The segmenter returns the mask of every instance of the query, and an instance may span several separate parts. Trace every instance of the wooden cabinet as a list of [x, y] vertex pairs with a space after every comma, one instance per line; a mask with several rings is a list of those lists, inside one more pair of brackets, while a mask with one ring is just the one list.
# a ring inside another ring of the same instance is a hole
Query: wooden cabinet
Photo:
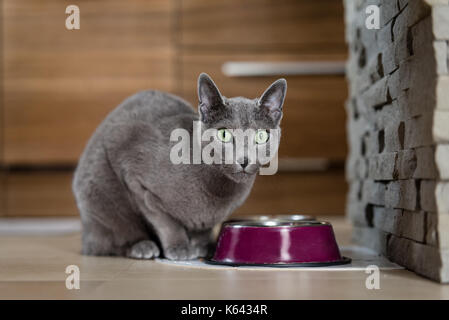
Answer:
[[0, 217], [5, 216], [7, 211], [6, 208], [6, 192], [7, 188], [6, 187], [5, 174], [1, 169], [0, 171]]
[[[3, 103], [0, 115], [0, 167], [44, 167], [47, 171], [0, 171], [0, 214], [13, 216], [68, 215], [77, 214], [70, 188], [71, 171], [91, 134], [106, 115], [124, 99], [138, 91], [151, 88], [177, 93], [197, 107], [196, 91], [197, 77], [202, 72], [210, 73], [225, 96], [258, 97], [270, 83], [281, 76], [231, 77], [221, 71], [225, 62], [265, 62], [344, 61], [346, 57], [342, 1], [325, 0], [78, 0], [72, 3], [58, 0], [3, 0], [2, 22], [3, 30]], [[344, 75], [290, 76], [282, 124], [283, 134], [280, 151], [280, 158], [326, 158], [343, 163], [346, 152], [344, 100], [347, 92]], [[345, 186], [342, 168], [335, 171], [285, 174], [259, 178], [251, 197], [238, 213], [288, 213], [295, 208], [315, 214], [343, 213]], [[65, 26], [66, 8], [70, 3], [80, 7], [81, 29], [68, 31]], [[68, 167], [68, 171], [51, 171], [53, 166]]]
[[174, 51], [172, 43], [171, 30], [173, 15], [172, 1], [158, 0], [107, 0], [84, 0], [76, 2], [80, 9], [80, 30], [67, 30], [65, 26], [67, 2], [56, 0], [3, 0], [4, 46], [4, 142], [3, 163], [9, 165], [31, 165], [75, 164], [90, 135], [107, 113], [128, 96], [142, 89], [153, 88], [169, 91], [174, 91], [174, 68], [173, 63]]
[[[282, 136], [280, 150], [280, 157], [306, 158], [315, 157], [329, 158], [335, 160], [343, 160], [346, 154], [345, 125], [345, 113], [343, 105], [347, 93], [345, 78], [341, 76], [287, 76], [288, 85], [287, 96], [284, 106], [284, 116], [282, 122]], [[301, 54], [220, 54], [212, 53], [184, 53], [181, 60], [182, 70], [182, 79], [181, 90], [182, 96], [196, 106], [198, 99], [196, 95], [197, 76], [202, 72], [206, 72], [212, 76], [222, 94], [228, 97], [239, 96], [246, 96], [250, 98], [259, 97], [263, 92], [277, 77], [253, 77], [231, 78], [224, 75], [221, 69], [224, 63], [230, 61], [296, 61], [305, 59]]]
[[342, 53], [346, 51], [344, 40], [343, 5], [342, 1], [328, 0], [230, 0], [222, 1], [200, 0], [181, 0], [180, 29], [180, 43], [183, 47], [200, 51], [207, 49], [230, 52], [255, 51], [271, 52], [285, 50], [311, 54], [327, 54]]
[[[343, 7], [341, 1], [327, 0], [287, 0], [283, 1], [265, 0], [232, 0], [228, 1], [182, 0], [180, 18], [180, 40], [181, 56], [179, 60], [181, 76], [180, 90], [182, 95], [195, 106], [198, 100], [196, 96], [196, 79], [200, 72], [208, 72], [216, 82], [223, 94], [228, 97], [237, 96], [258, 97], [269, 84], [281, 76], [259, 77], [228, 77], [223, 73], [222, 66], [228, 62], [269, 62], [344, 61], [346, 56], [346, 48], [344, 40]], [[287, 76], [288, 88], [282, 124], [283, 133], [280, 150], [280, 157], [305, 158], [317, 157], [343, 161], [346, 154], [345, 123], [345, 112], [343, 107], [347, 92], [346, 82], [343, 75], [309, 76]]]
[[71, 185], [73, 173], [59, 170], [25, 170], [17, 172], [10, 172], [5, 177], [5, 184], [7, 187], [3, 196], [4, 200], [5, 215], [17, 217], [36, 216], [69, 216], [78, 215], [78, 212], [73, 195]]
[[[276, 77], [231, 78], [224, 76], [221, 70], [223, 63], [231, 61], [268, 61], [343, 60], [345, 56], [342, 3], [332, 0], [242, 0], [219, 1], [199, 0], [129, 0], [88, 0], [78, 1], [81, 19], [81, 30], [67, 30], [65, 26], [65, 3], [57, 0], [5, 0], [3, 12], [4, 28], [4, 71], [3, 150], [1, 162], [7, 165], [74, 165], [91, 134], [107, 113], [128, 96], [140, 90], [152, 88], [179, 93], [196, 106], [196, 80], [199, 73], [205, 71], [215, 79], [225, 95], [231, 96], [240, 95], [255, 97]], [[346, 152], [343, 102], [347, 93], [344, 76], [289, 76], [289, 87], [283, 123], [284, 134], [281, 156], [296, 157], [323, 157], [342, 160]]]
[[[344, 174], [340, 169], [327, 172], [311, 172], [281, 173], [271, 176], [258, 176], [253, 190], [244, 205], [237, 210], [235, 214], [287, 214], [298, 213], [318, 215], [335, 215], [344, 213], [346, 186], [344, 180]], [[44, 170], [32, 171], [13, 172], [8, 174], [6, 182], [8, 185], [7, 192], [0, 194], [4, 199], [4, 206], [7, 210], [0, 213], [0, 218], [2, 215], [19, 217], [34, 216], [77, 216], [78, 212], [71, 189], [72, 172]]]

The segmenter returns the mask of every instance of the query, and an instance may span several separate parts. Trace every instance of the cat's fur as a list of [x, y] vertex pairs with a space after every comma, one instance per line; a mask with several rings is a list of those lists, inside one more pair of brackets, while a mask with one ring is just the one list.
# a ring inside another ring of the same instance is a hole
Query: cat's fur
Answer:
[[118, 255], [141, 259], [148, 259], [162, 255], [169, 259], [192, 259], [206, 254], [210, 231], [214, 225], [222, 221], [244, 202], [250, 192], [260, 165], [256, 163], [245, 166], [237, 163], [231, 165], [205, 164], [172, 164], [169, 155], [173, 143], [169, 141], [172, 129], [183, 128], [192, 133], [192, 121], [201, 120], [203, 128], [278, 128], [282, 115], [282, 107], [286, 91], [286, 81], [281, 79], [272, 84], [259, 99], [227, 98], [222, 96], [211, 79], [205, 74], [201, 74], [198, 81], [199, 114], [185, 101], [173, 95], [157, 91], [144, 91], [130, 97], [109, 114], [94, 133], [82, 155], [74, 176], [73, 189], [82, 220], [82, 253], [89, 255]]

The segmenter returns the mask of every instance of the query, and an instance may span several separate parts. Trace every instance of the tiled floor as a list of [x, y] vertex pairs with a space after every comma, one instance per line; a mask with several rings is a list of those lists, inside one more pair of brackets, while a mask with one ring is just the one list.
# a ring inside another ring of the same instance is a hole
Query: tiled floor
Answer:
[[[80, 255], [80, 235], [76, 233], [67, 235], [37, 236], [0, 236], [0, 299], [26, 298], [51, 299], [233, 299], [342, 299], [350, 298], [361, 299], [414, 299], [419, 298], [430, 299], [449, 298], [449, 286], [441, 285], [420, 277], [406, 270], [381, 270], [380, 290], [369, 290], [364, 286], [368, 275], [363, 271], [335, 271], [286, 269], [246, 270], [232, 268], [224, 269], [197, 268], [169, 265], [153, 261], [139, 261], [122, 258], [100, 257], [88, 257]], [[68, 265], [78, 265], [81, 273], [80, 290], [67, 290], [65, 284], [66, 277], [65, 270]], [[349, 244], [350, 228], [341, 218], [332, 220], [340, 246]]]

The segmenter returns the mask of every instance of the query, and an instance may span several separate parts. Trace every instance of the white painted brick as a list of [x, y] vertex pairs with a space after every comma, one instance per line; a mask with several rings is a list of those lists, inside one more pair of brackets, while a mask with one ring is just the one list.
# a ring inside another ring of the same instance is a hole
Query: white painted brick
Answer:
[[377, 252], [381, 254], [386, 255], [387, 244], [388, 238], [388, 234], [380, 230], [374, 228], [358, 227], [354, 227], [352, 235], [352, 241], [357, 244], [366, 247], [370, 248]]
[[434, 84], [436, 80], [436, 64], [434, 59], [429, 57], [435, 53], [430, 49], [421, 53], [415, 52], [414, 56], [409, 59], [410, 77], [408, 81], [409, 83], [409, 88], [416, 92], [416, 91], [421, 92], [421, 94], [434, 96]]
[[419, 90], [408, 90], [402, 92], [397, 99], [397, 103], [399, 111], [400, 116], [402, 120], [408, 120], [426, 113], [431, 113], [435, 106], [435, 98], [430, 92], [426, 92], [421, 95]]
[[[367, 29], [363, 24], [361, 35], [361, 42], [364, 46], [367, 59], [367, 61], [371, 60], [376, 54], [377, 56], [379, 50], [377, 46], [377, 42], [376, 38], [377, 32], [380, 30], [372, 29]], [[365, 23], [365, 21], [362, 22]]]
[[347, 99], [344, 104], [345, 110], [349, 117], [349, 120], [357, 120], [356, 118], [356, 114], [359, 114], [358, 109], [355, 103], [354, 104], [354, 99]]
[[401, 37], [397, 39], [395, 39], [394, 44], [395, 44], [394, 57], [396, 64], [399, 64], [406, 60], [406, 59], [410, 57], [410, 51], [408, 47], [408, 43], [407, 36], [405, 33], [405, 35], [401, 35]]
[[373, 209], [373, 223], [374, 227], [385, 232], [390, 233], [395, 233], [397, 229], [397, 225], [402, 214], [402, 209], [387, 208], [380, 206], [375, 206]]
[[437, 228], [438, 232], [437, 233], [439, 247], [445, 249], [449, 249], [449, 231], [448, 233], [449, 227], [449, 215], [447, 214], [439, 214], [440, 215], [437, 215], [438, 221]]
[[357, 174], [360, 179], [366, 179], [368, 174], [368, 159], [364, 158], [360, 158], [362, 159], [359, 159], [357, 167]]
[[385, 46], [383, 46], [384, 50], [382, 52], [382, 62], [384, 73], [385, 75], [390, 74], [395, 70], [398, 68], [399, 64], [396, 62], [395, 57], [395, 48], [394, 43], [390, 43], [389, 45]]
[[349, 184], [349, 189], [347, 195], [347, 199], [351, 201], [352, 202], [356, 202], [361, 200], [361, 195], [362, 191], [363, 181], [359, 180], [354, 180], [356, 181], [351, 181]]
[[[387, 25], [383, 26], [380, 30], [377, 30], [377, 47], [380, 48], [384, 48], [388, 47], [393, 44], [392, 31], [392, 21], [390, 21]], [[393, 52], [394, 52], [394, 48], [392, 47], [393, 48]]]
[[385, 204], [385, 196], [386, 188], [385, 184], [378, 182], [377, 182], [370, 180], [365, 180], [363, 184], [363, 192], [362, 190], [363, 198], [363, 202], [381, 206]]
[[370, 77], [374, 83], [375, 82], [381, 79], [384, 75], [383, 67], [382, 62], [382, 58], [381, 53], [378, 53], [371, 58], [370, 62], [366, 71], [370, 76]]
[[395, 72], [388, 76], [388, 89], [389, 95], [391, 98], [392, 99], [396, 99], [402, 92], [400, 83], [401, 81], [400, 77], [400, 73], [399, 71], [395, 71]]
[[355, 227], [356, 226], [360, 226], [367, 227], [368, 225], [365, 216], [365, 206], [363, 203], [359, 202], [350, 202], [347, 207], [346, 211], [349, 218]]
[[399, 180], [387, 183], [387, 188], [385, 192], [385, 206], [392, 208], [400, 208], [410, 210], [412, 211], [416, 209], [417, 205], [417, 191], [416, 187], [415, 180]]
[[353, 76], [359, 72], [357, 57], [357, 53], [353, 51], [355, 50], [350, 50], [349, 52], [349, 56], [345, 66], [346, 70], [346, 73], [348, 77], [352, 77]]
[[368, 109], [372, 112], [367, 113], [367, 118], [369, 122], [375, 123], [375, 127], [379, 130], [385, 128], [390, 125], [398, 124], [402, 121], [404, 116], [402, 111], [399, 105], [397, 100], [394, 100], [389, 104], [384, 105], [381, 110], [375, 111], [372, 109]]
[[396, 162], [396, 167], [397, 175], [399, 179], [409, 179], [413, 178], [414, 173], [417, 167], [417, 158], [414, 150], [406, 150], [398, 152], [398, 156]]
[[411, 35], [411, 40], [414, 55], [419, 55], [421, 56], [430, 54], [433, 50], [433, 41], [432, 24], [432, 20], [430, 16], [418, 22], [418, 23], [410, 29]]
[[422, 94], [428, 95], [430, 94], [434, 95], [433, 90], [433, 84], [436, 80], [436, 65], [434, 59], [429, 58], [429, 54], [433, 54], [433, 50], [429, 50], [428, 52], [424, 52], [420, 54], [416, 54], [403, 61], [400, 65], [399, 70], [399, 76], [401, 80], [400, 87], [401, 90], [410, 89], [418, 90]]
[[393, 180], [397, 179], [397, 173], [395, 169], [395, 165], [398, 154], [393, 152], [391, 153], [384, 153], [373, 156], [369, 158], [368, 177], [374, 180]]
[[371, 122], [368, 118], [364, 117], [365, 113], [369, 111], [370, 113], [372, 110], [372, 108], [366, 104], [366, 102], [363, 98], [361, 94], [354, 97], [354, 103], [356, 104], [357, 108], [357, 109], [362, 117], [357, 121], [362, 121], [363, 123], [365, 132], [367, 132], [372, 129]]
[[406, 149], [432, 145], [434, 142], [432, 133], [433, 115], [430, 113], [424, 114], [418, 117], [413, 118], [405, 122], [405, 129], [404, 146]]
[[435, 192], [436, 182], [433, 180], [422, 180], [420, 183], [420, 203], [422, 210], [424, 210], [428, 212], [436, 212], [437, 210], [436, 205]]
[[385, 1], [381, 1], [380, 11], [381, 23], [382, 24], [384, 25], [391, 21], [399, 12], [399, 9], [397, 5], [396, 1], [388, 1], [383, 0]]
[[371, 132], [370, 134], [364, 137], [364, 143], [366, 147], [366, 156], [370, 157], [371, 156], [376, 155], [380, 152], [379, 149], [379, 144], [378, 137], [379, 133], [377, 132]]
[[436, 164], [439, 172], [440, 178], [445, 180], [449, 180], [449, 144], [439, 144], [441, 145], [437, 145], [436, 150], [435, 156], [436, 160]]
[[401, 80], [400, 87], [401, 90], [405, 90], [409, 88], [410, 88], [411, 69], [412, 67], [412, 59], [409, 58], [401, 63], [399, 67], [399, 76]]
[[434, 6], [433, 8], [432, 6], [433, 27], [435, 38], [438, 39], [449, 40], [449, 7], [447, 6]]
[[[357, 242], [390, 256], [395, 260], [424, 275], [442, 281], [449, 281], [449, 199], [449, 181], [437, 181], [439, 173], [436, 167], [436, 143], [449, 143], [449, 111], [448, 38], [434, 40], [434, 19], [449, 19], [448, 15], [442, 16], [430, 16], [429, 3], [433, 6], [444, 4], [449, 8], [449, 0], [344, 0], [346, 9], [347, 39], [351, 51], [347, 69], [350, 97], [346, 107], [348, 115], [348, 136], [349, 152], [346, 171], [347, 178], [350, 182], [346, 212], [355, 227], [353, 236]], [[369, 33], [364, 26], [366, 15], [363, 10], [372, 2], [380, 3], [384, 26], [380, 29]], [[442, 171], [449, 175], [449, 152], [442, 145], [439, 152]], [[365, 63], [362, 69], [358, 64], [362, 47], [365, 51]], [[436, 28], [435, 35], [445, 34], [444, 23]], [[438, 245], [445, 243], [448, 250], [438, 249]]]
[[437, 99], [437, 104], [436, 108], [438, 109], [445, 110], [449, 110], [449, 76], [439, 76], [437, 80], [437, 87], [436, 91]]
[[439, 249], [435, 247], [423, 244], [407, 239], [394, 236], [391, 236], [388, 241], [387, 255], [389, 259], [420, 274], [440, 282], [449, 282], [449, 271], [447, 267], [449, 264], [449, 255], [447, 251]]
[[408, 6], [408, 1], [410, 0], [398, 0], [398, 6], [399, 10], [403, 10], [406, 6], [407, 4]]
[[425, 0], [425, 2], [432, 6], [439, 5], [447, 5], [449, 4], [449, 0]]
[[348, 181], [359, 180], [363, 179], [367, 177], [367, 169], [368, 165], [367, 163], [367, 159], [358, 157], [348, 157], [346, 163], [346, 178]]
[[421, 211], [416, 212], [404, 210], [401, 215], [399, 220], [398, 229], [396, 234], [403, 237], [423, 243], [425, 242], [426, 232], [426, 216], [425, 212], [419, 212]]
[[379, 55], [375, 55], [370, 58], [363, 70], [363, 72], [357, 72], [353, 75], [354, 81], [354, 95], [364, 91], [368, 88], [375, 82], [379, 80], [383, 77], [383, 71], [380, 54]]
[[352, 0], [344, 0], [343, 3], [344, 3], [345, 13], [344, 18], [345, 16], [345, 27], [346, 25], [345, 32], [345, 39], [347, 43], [350, 43], [354, 37], [354, 26], [353, 22], [356, 18], [356, 13], [355, 2]]
[[436, 168], [435, 157], [435, 150], [433, 146], [429, 147], [425, 147], [417, 148], [416, 147], [415, 152], [417, 160], [417, 166], [413, 176], [413, 178], [418, 179], [434, 179], [438, 177], [438, 172]]
[[396, 123], [392, 123], [385, 127], [385, 151], [388, 152], [394, 152], [399, 151], [403, 149], [404, 133], [404, 123], [402, 122], [398, 122]]
[[392, 31], [393, 33], [393, 40], [395, 47], [394, 52], [395, 58], [395, 62], [398, 64], [406, 59], [410, 56], [410, 51], [408, 47], [408, 32], [409, 30], [407, 26], [408, 6], [404, 11], [395, 18]]
[[427, 221], [426, 222], [426, 244], [428, 244], [432, 246], [437, 246], [439, 245], [438, 234], [438, 218], [437, 214], [433, 213], [428, 213], [426, 217]]
[[433, 44], [435, 55], [437, 69], [437, 73], [440, 75], [445, 75], [448, 73], [447, 60], [447, 53], [448, 53], [447, 49], [447, 45], [446, 41], [434, 41]]
[[365, 133], [365, 131], [369, 129], [364, 119], [360, 118], [356, 121], [350, 121], [348, 124], [348, 131], [351, 133], [348, 136], [350, 151], [349, 149], [350, 155], [354, 155], [357, 156], [362, 155], [362, 147], [363, 137]]
[[408, 15], [407, 24], [408, 26], [412, 26], [430, 14], [430, 9], [428, 5], [423, 2], [425, 1], [418, 1], [412, 0], [414, 1], [409, 1], [408, 8]]
[[421, 89], [410, 89], [407, 94], [408, 102], [408, 114], [412, 117], [414, 117], [428, 113], [431, 113], [434, 109], [436, 104], [434, 91], [427, 90], [426, 88], [434, 87], [434, 81], [429, 80], [428, 86], [425, 86]]
[[[408, 30], [407, 22], [408, 16], [408, 9], [409, 11], [408, 5], [401, 13], [396, 16], [393, 25], [392, 29], [393, 37], [393, 42], [395, 42], [400, 38], [407, 34]], [[389, 1], [392, 2], [396, 2], [394, 1]]]
[[433, 136], [436, 142], [449, 142], [449, 110], [445, 111], [441, 110], [435, 110], [434, 112], [433, 123]]
[[376, 82], [367, 90], [362, 94], [362, 98], [364, 101], [365, 105], [372, 107], [378, 106], [386, 103], [387, 101], [387, 91], [388, 93], [387, 77], [385, 77], [380, 80]]
[[359, 95], [360, 93], [365, 91], [370, 87], [373, 82], [368, 72], [362, 71], [353, 76], [355, 83], [352, 89], [353, 90], [355, 95]]
[[355, 0], [358, 2], [357, 7], [360, 10], [365, 10], [366, 6], [371, 5], [375, 5], [379, 6], [386, 0]]
[[440, 214], [449, 214], [449, 182], [438, 182], [436, 188], [435, 194], [438, 212]]

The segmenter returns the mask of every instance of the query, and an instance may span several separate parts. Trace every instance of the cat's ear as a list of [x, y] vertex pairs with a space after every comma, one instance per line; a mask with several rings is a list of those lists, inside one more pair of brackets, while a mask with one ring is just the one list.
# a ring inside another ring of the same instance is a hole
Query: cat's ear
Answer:
[[199, 107], [199, 111], [202, 121], [207, 122], [213, 121], [213, 120], [218, 114], [224, 106], [222, 97], [217, 87], [211, 78], [205, 73], [201, 73], [198, 79], [198, 89]]
[[264, 93], [263, 93], [258, 102], [259, 103], [259, 107], [262, 113], [267, 116], [277, 125], [282, 117], [282, 109], [286, 93], [287, 87], [287, 83], [285, 79], [278, 79], [268, 87]]

